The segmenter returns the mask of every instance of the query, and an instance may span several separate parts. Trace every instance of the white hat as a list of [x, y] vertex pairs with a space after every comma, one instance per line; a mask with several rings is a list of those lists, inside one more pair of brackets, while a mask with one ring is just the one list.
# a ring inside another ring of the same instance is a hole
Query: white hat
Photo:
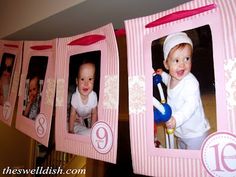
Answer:
[[164, 42], [163, 47], [164, 56], [164, 60], [166, 60], [169, 53], [172, 48], [179, 44], [184, 43], [191, 44], [189, 45], [193, 46], [191, 39], [188, 37], [186, 33], [182, 32], [177, 32], [179, 33], [176, 33], [168, 35]]

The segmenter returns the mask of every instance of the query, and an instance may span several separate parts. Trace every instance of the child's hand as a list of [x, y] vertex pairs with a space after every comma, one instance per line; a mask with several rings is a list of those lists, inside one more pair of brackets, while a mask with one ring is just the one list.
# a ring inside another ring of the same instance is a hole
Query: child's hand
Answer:
[[75, 119], [77, 119], [79, 123], [83, 125], [84, 121], [83, 118], [78, 115], [76, 115], [77, 118]]
[[168, 129], [175, 129], [176, 125], [176, 119], [173, 117], [171, 117], [166, 123], [167, 130]]
[[69, 133], [74, 134], [74, 130], [69, 130]]
[[29, 103], [33, 103], [36, 99], [36, 97], [34, 96], [30, 96], [29, 99]]
[[163, 72], [163, 70], [162, 69], [158, 69], [154, 72], [157, 74], [161, 75]]

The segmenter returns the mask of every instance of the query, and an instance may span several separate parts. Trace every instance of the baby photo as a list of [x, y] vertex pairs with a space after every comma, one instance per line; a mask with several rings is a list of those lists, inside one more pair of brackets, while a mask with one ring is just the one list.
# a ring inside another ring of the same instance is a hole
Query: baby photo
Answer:
[[[212, 46], [211, 31], [208, 25], [183, 32], [172, 33], [160, 39], [153, 41], [152, 46], [153, 82], [153, 92], [154, 106], [153, 110], [154, 116], [154, 143], [157, 148], [163, 147], [170, 148], [194, 150], [200, 150], [202, 143], [208, 135], [216, 130], [216, 111], [214, 79], [214, 72]], [[160, 109], [155, 104], [159, 100], [166, 108], [166, 113], [161, 113]], [[163, 90], [163, 94], [161, 94], [160, 86]], [[164, 116], [169, 112], [170, 112], [168, 117]]]
[[91, 129], [94, 124], [98, 119], [98, 104], [99, 90], [100, 64], [100, 51], [95, 51], [91, 52], [74, 55], [70, 57], [69, 69], [68, 94], [67, 110], [68, 122], [68, 132], [74, 134], [89, 135]]
[[34, 121], [36, 117], [40, 112], [41, 98], [41, 94], [43, 89], [43, 85], [45, 77], [47, 67], [48, 57], [42, 56], [34, 56], [30, 58], [29, 66], [28, 73], [27, 73], [25, 89], [25, 94], [23, 108], [23, 116], [24, 116]]
[[14, 65], [15, 55], [7, 53], [4, 53], [2, 57], [0, 68], [0, 105], [3, 105], [5, 101], [7, 101], [9, 93], [11, 89], [11, 83], [12, 77], [14, 70]]

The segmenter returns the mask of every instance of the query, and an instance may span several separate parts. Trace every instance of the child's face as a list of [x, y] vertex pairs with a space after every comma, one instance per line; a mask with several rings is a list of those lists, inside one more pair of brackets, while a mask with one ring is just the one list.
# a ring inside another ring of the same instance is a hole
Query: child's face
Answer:
[[81, 65], [79, 69], [78, 75], [77, 82], [78, 89], [81, 95], [86, 96], [88, 96], [91, 91], [93, 90], [94, 82], [95, 71], [95, 67], [94, 65], [90, 63], [86, 63], [86, 64]]
[[11, 58], [6, 58], [5, 63], [5, 68], [3, 72], [3, 75], [7, 77], [10, 77], [11, 75], [11, 71], [13, 63], [13, 59]]
[[30, 81], [29, 90], [29, 98], [31, 101], [35, 101], [37, 97], [38, 91], [38, 78], [34, 77], [36, 78], [34, 78]]
[[186, 44], [183, 48], [179, 48], [175, 47], [172, 49], [171, 50], [166, 61], [164, 61], [165, 68], [170, 71], [169, 72], [169, 73], [173, 79], [180, 81], [182, 79], [191, 71], [192, 61], [192, 48], [190, 45]]

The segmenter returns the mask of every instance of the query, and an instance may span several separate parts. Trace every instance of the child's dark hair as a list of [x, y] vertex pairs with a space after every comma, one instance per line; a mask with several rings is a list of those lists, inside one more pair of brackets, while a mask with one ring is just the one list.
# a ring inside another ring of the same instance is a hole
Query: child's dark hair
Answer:
[[[94, 61], [94, 60], [88, 58], [84, 58], [86, 59], [81, 60], [78, 65], [77, 76], [75, 77], [78, 77], [78, 75], [80, 68], [83, 64], [90, 64], [94, 65], [95, 71], [96, 69], [96, 65]], [[96, 71], [95, 74], [96, 76]]]
[[0, 75], [1, 77], [3, 72], [6, 68], [5, 63], [7, 58], [9, 58], [13, 60], [12, 64], [13, 65], [8, 68], [8, 72], [12, 72], [12, 71], [14, 64], [15, 55], [7, 53], [4, 53], [2, 59], [1, 63], [0, 67], [1, 65], [0, 70]]
[[31, 81], [36, 78], [37, 80], [37, 86], [39, 89], [40, 85], [40, 77], [38, 75], [34, 74], [35, 75], [31, 75], [29, 78], [29, 85]]

